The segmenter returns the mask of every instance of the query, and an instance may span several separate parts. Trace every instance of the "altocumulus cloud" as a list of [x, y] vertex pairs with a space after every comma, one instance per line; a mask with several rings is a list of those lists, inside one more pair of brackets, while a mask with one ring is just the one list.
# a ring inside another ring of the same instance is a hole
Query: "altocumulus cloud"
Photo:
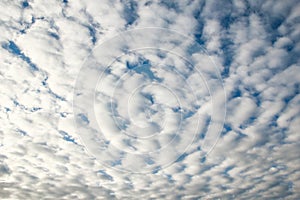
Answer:
[[[226, 1], [177, 0], [171, 1], [98, 0], [12, 1], [5, 0], [0, 2], [0, 172], [0, 199], [225, 199], [300, 199], [300, 137], [298, 133], [300, 128], [300, 41], [300, 4], [298, 0], [276, 1], [244, 1], [240, 0]], [[150, 27], [155, 27], [161, 30], [171, 30], [168, 38], [165, 31], [153, 36]], [[164, 148], [169, 141], [173, 142], [171, 148], [151, 154], [142, 153]], [[130, 51], [139, 44], [152, 48], [136, 51]], [[96, 71], [102, 71], [102, 79], [91, 75]], [[144, 30], [133, 38], [131, 30]], [[156, 132], [161, 133], [152, 140], [146, 139]], [[202, 47], [200, 52], [187, 37]], [[211, 149], [207, 147], [217, 138], [218, 142]], [[89, 66], [86, 73], [82, 75], [82, 66]], [[82, 97], [92, 97], [93, 101], [82, 98], [79, 102], [75, 100]], [[194, 67], [198, 64], [203, 80]], [[222, 106], [226, 106], [226, 116], [224, 120]], [[214, 80], [222, 80], [221, 88]], [[88, 87], [95, 80], [95, 88]], [[142, 169], [147, 169], [145, 173], [136, 173]], [[184, 148], [190, 144], [184, 152], [178, 151]], [[85, 110], [94, 106], [94, 111]]]

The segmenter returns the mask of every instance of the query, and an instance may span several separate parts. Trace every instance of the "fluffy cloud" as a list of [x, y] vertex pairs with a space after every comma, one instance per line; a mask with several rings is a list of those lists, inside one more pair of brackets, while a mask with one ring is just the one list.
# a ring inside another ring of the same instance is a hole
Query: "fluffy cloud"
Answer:
[[299, 137], [299, 57], [300, 53], [299, 32], [299, 4], [296, 0], [280, 1], [244, 1], [236, 0], [231, 2], [203, 1], [135, 1], [131, 0], [111, 1], [1, 1], [0, 6], [0, 78], [0, 199], [141, 199], [220, 199], [295, 199], [300, 198]]

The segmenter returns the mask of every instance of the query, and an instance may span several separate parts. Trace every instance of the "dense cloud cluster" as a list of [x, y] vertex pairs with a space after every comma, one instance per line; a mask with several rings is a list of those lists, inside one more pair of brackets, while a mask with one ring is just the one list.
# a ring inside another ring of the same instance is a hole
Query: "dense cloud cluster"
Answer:
[[35, 0], [13, 1], [5, 0], [0, 3], [0, 199], [216, 199], [300, 199], [300, 136], [297, 132], [300, 128], [300, 59], [300, 4], [297, 0], [277, 1], [272, 0], [262, 1], [235, 0], [231, 1], [173, 0], [143, 0], [139, 1], [129, 0], [63, 0], [45, 1]]

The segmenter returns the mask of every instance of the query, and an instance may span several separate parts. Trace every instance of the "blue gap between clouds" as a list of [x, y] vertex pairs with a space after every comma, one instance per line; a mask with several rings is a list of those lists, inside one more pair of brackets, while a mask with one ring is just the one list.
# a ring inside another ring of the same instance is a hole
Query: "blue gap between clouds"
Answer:
[[230, 97], [231, 99], [235, 98], [243, 96], [242, 95], [242, 93], [240, 89], [238, 88], [237, 88], [231, 92]]
[[179, 158], [174, 162], [179, 162], [183, 161], [186, 157], [187, 156], [189, 155], [187, 153], [183, 153], [183, 154], [179, 156]]
[[159, 167], [158, 165], [157, 168], [156, 166], [152, 172], [152, 174], [157, 174], [161, 169], [160, 165]]
[[170, 0], [168, 1], [160, 1], [159, 4], [165, 7], [170, 10], [174, 10], [176, 13], [180, 13], [180, 9], [181, 10], [177, 2]]
[[23, 136], [28, 135], [26, 131], [19, 129], [17, 129], [17, 132], [21, 135]]
[[[22, 22], [26, 25], [24, 29], [20, 30], [21, 35], [22, 34], [25, 34], [27, 29], [29, 29], [36, 21], [36, 20], [32, 15], [31, 22]], [[37, 18], [40, 19], [44, 19], [44, 17], [39, 17], [41, 18]]]
[[127, 23], [126, 26], [132, 25], [138, 18], [139, 17], [137, 13], [137, 8], [138, 6], [136, 2], [131, 0], [121, 0], [121, 1], [124, 5], [123, 15]]
[[22, 2], [22, 8], [25, 8], [29, 6], [29, 3], [27, 1], [23, 1], [25, 2]]
[[49, 32], [49, 35], [55, 39], [58, 40], [60, 39], [59, 35], [55, 33], [51, 32]]
[[270, 37], [269, 39], [272, 43], [273, 45], [277, 40], [278, 38], [282, 36], [283, 35], [279, 33], [278, 29], [282, 24], [285, 20], [286, 19], [282, 16], [276, 15], [278, 16], [272, 16], [274, 17], [269, 16], [265, 17], [267, 22], [268, 28], [267, 32], [272, 33], [268, 36]]
[[20, 49], [13, 41], [9, 41], [8, 43], [2, 45], [2, 49], [3, 48], [7, 50], [11, 53], [15, 55], [20, 57], [23, 60], [29, 65], [31, 71], [37, 71], [39, 70], [35, 64], [31, 62], [30, 58], [25, 55]]
[[261, 105], [261, 101], [260, 92], [256, 90], [257, 89], [251, 86], [246, 86], [242, 89], [245, 90], [241, 92], [244, 93], [248, 93], [252, 98], [252, 100], [254, 100], [257, 106], [260, 107]]
[[154, 104], [154, 99], [152, 95], [150, 94], [143, 94], [144, 97], [149, 100], [151, 104]]
[[[224, 59], [223, 64], [224, 68], [222, 72], [221, 71], [222, 78], [226, 78], [229, 76], [230, 70], [230, 66], [233, 60], [233, 57], [234, 55], [232, 47], [234, 43], [234, 42], [227, 36], [231, 34], [226, 34], [226, 36], [225, 37], [220, 39], [221, 45], [221, 49], [223, 53], [223, 57]], [[236, 19], [236, 17], [232, 17], [231, 14], [232, 13], [227, 13], [226, 15], [222, 17], [220, 21], [222, 28], [227, 32], [230, 27], [230, 26]]]
[[62, 101], [66, 101], [66, 99], [65, 98], [60, 96], [52, 91], [50, 87], [49, 87], [47, 82], [48, 78], [48, 76], [46, 76], [42, 82], [42, 85], [46, 88], [48, 89], [49, 93], [49, 94], [53, 95], [56, 99], [58, 99]]
[[147, 164], [149, 165], [153, 165], [155, 163], [152, 158], [148, 157], [145, 157], [144, 159]]
[[[279, 113], [284, 112], [289, 105], [290, 101], [299, 94], [300, 94], [300, 84], [296, 83], [298, 84], [294, 84], [293, 92], [289, 94], [282, 98], [282, 100], [285, 104]], [[270, 122], [270, 127], [278, 127], [277, 121], [279, 117], [279, 114], [275, 114], [272, 118]], [[286, 129], [285, 128], [281, 128], [281, 132], [284, 136], [286, 131]]]
[[202, 33], [200, 32], [201, 33], [197, 32], [194, 34], [194, 38], [196, 42], [200, 45], [204, 45], [205, 43], [205, 41], [202, 37]]
[[223, 172], [224, 175], [229, 176], [228, 172], [233, 169], [234, 169], [234, 166], [228, 166], [228, 168], [227, 166]]
[[111, 181], [113, 181], [113, 177], [108, 174], [103, 170], [99, 170], [98, 173], [102, 175], [106, 178]]
[[64, 140], [72, 143], [77, 144], [73, 138], [72, 139], [72, 135], [71, 137], [67, 132], [63, 131], [59, 131], [59, 132], [63, 137]]
[[198, 22], [195, 28], [195, 31], [194, 36], [195, 40], [199, 45], [203, 45], [205, 44], [205, 40], [202, 37], [203, 30], [204, 26], [204, 21], [202, 16], [201, 18], [201, 14], [203, 9], [205, 5], [205, 2], [203, 2], [202, 5], [198, 6], [200, 7], [199, 9], [194, 11], [193, 15], [194, 17], [197, 21]]
[[96, 35], [96, 31], [94, 27], [92, 26], [87, 26], [87, 27], [89, 31], [90, 37], [91, 35], [91, 40], [93, 44], [94, 46], [97, 41]]
[[[32, 112], [35, 112], [42, 109], [41, 107], [36, 107], [28, 108], [21, 104], [15, 99], [13, 99], [13, 102], [16, 107], [19, 107], [24, 110]], [[9, 107], [8, 110], [6, 108], [6, 112], [7, 111], [10, 111]]]
[[300, 91], [300, 86], [299, 88], [300, 84], [295, 84], [293, 89], [293, 93], [285, 96], [283, 99], [284, 103], [288, 104], [292, 99], [298, 95]]
[[77, 115], [78, 119], [83, 122], [85, 123], [83, 124], [89, 124], [89, 120], [87, 116], [85, 114], [81, 113]]
[[232, 62], [233, 58], [233, 51], [231, 49], [231, 45], [232, 47], [233, 43], [230, 39], [226, 38], [222, 38], [220, 42], [221, 42], [221, 49], [223, 53], [223, 64], [224, 68], [222, 72], [221, 73], [222, 78], [227, 78], [229, 76], [230, 70], [230, 66]]
[[138, 63], [131, 63], [128, 61], [126, 61], [126, 67], [131, 70], [135, 71], [137, 73], [146, 75], [149, 79], [153, 80], [157, 80], [159, 83], [161, 80], [161, 79], [156, 77], [151, 70], [151, 65], [150, 61], [142, 58], [140, 58]]
[[225, 123], [223, 127], [223, 129], [221, 133], [221, 136], [224, 136], [225, 135], [232, 130], [232, 128], [230, 124], [226, 123]]
[[207, 118], [205, 122], [205, 124], [204, 128], [205, 126], [204, 130], [203, 130], [198, 134], [198, 136], [199, 134], [198, 139], [203, 140], [205, 137], [209, 127], [209, 125], [211, 121], [211, 117], [210, 116], [208, 117]]
[[166, 176], [168, 180], [169, 183], [174, 183], [174, 179], [173, 179], [172, 175], [168, 174], [166, 174]]
[[122, 161], [120, 160], [116, 160], [112, 162], [111, 161], [111, 166], [115, 166], [123, 164], [122, 163]]

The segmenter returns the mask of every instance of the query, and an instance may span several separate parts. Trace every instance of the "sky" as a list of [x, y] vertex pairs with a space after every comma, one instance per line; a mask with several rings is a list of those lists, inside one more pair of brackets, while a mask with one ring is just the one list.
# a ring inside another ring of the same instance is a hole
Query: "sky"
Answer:
[[296, 0], [277, 1], [239, 0], [212, 1], [196, 0], [34, 0], [1, 0], [0, 5], [0, 199], [209, 199], [300, 199], [300, 2]]

